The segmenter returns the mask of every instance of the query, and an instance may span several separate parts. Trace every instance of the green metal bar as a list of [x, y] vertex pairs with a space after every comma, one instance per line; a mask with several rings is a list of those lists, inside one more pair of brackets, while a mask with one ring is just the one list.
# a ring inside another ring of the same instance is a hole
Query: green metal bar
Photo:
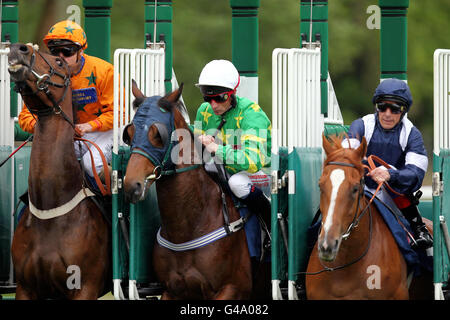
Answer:
[[[272, 181], [277, 184], [277, 193], [272, 192], [271, 199], [271, 220], [272, 240], [271, 261], [272, 265], [271, 268], [272, 280], [278, 280], [283, 281], [287, 280], [287, 268], [288, 260], [279, 218], [277, 214], [282, 214], [286, 219], [288, 214], [288, 190], [287, 186], [282, 186], [278, 190], [278, 181]], [[271, 171], [278, 171], [278, 180], [282, 179], [283, 175], [287, 172], [288, 166], [288, 151], [286, 147], [279, 147], [278, 153], [272, 153], [272, 166]]]
[[[1, 41], [4, 42], [9, 41], [12, 43], [18, 42], [18, 31], [19, 33], [18, 18], [19, 14], [18, 9], [18, 0], [4, 0], [2, 3], [2, 7], [1, 22], [2, 26], [1, 31]], [[15, 84], [11, 82], [10, 103], [10, 114], [12, 118], [18, 115], [17, 104], [17, 93], [13, 89]]]
[[243, 95], [252, 100], [258, 101], [258, 50], [259, 46], [258, 41], [258, 9], [260, 5], [260, 0], [230, 0], [230, 5], [232, 9], [232, 61], [238, 70], [241, 77], [240, 92], [245, 93]]
[[[165, 42], [165, 86], [166, 92], [172, 92], [172, 86], [171, 82], [172, 78], [173, 54], [173, 38], [172, 21], [173, 17], [172, 0], [158, 0], [156, 8], [156, 42]], [[150, 36], [150, 41], [153, 42], [154, 36], [155, 14], [155, 0], [145, 0], [145, 34]]]
[[[439, 218], [441, 213], [441, 195], [433, 195], [433, 239], [434, 243], [433, 248], [433, 283], [442, 283], [444, 279], [442, 277], [442, 251], [441, 240], [442, 236], [441, 231], [439, 226], [440, 224]], [[442, 171], [442, 161], [440, 157], [433, 153], [433, 174], [441, 175]]]
[[289, 184], [293, 184], [295, 190], [291, 190], [288, 196], [289, 220], [288, 280], [297, 281], [300, 277], [298, 272], [305, 271], [308, 263], [307, 231], [319, 206], [320, 200], [320, 191], [318, 187], [318, 183], [322, 169], [322, 148], [305, 148], [295, 147], [293, 151], [289, 154], [289, 160], [288, 169], [295, 172], [295, 181], [289, 181]]
[[391, 78], [397, 78], [403, 80], [407, 80], [407, 10], [409, 6], [409, 0], [379, 0], [379, 4], [381, 11], [380, 47], [380, 79]]
[[[278, 213], [278, 190], [276, 193], [272, 192], [271, 195], [271, 223], [272, 237], [271, 260], [271, 268], [272, 280], [281, 280], [282, 274], [281, 270], [280, 251], [282, 247], [282, 240], [279, 227], [277, 215]], [[271, 157], [272, 171], [279, 171], [279, 164], [280, 158], [278, 154], [272, 152]], [[278, 183], [276, 181], [272, 183]], [[281, 177], [277, 177], [278, 179]]]
[[[300, 0], [300, 47], [302, 47], [304, 42], [314, 42], [319, 41], [321, 45], [321, 111], [326, 117], [328, 110], [328, 87], [327, 83], [328, 73], [328, 0]], [[312, 36], [310, 31], [312, 24]]]
[[[121, 264], [120, 257], [120, 230], [118, 214], [119, 210], [119, 197], [118, 193], [113, 190], [112, 197], [112, 237], [113, 275], [113, 279], [122, 279], [123, 268]], [[119, 170], [121, 160], [118, 154], [112, 153], [112, 167], [113, 171]]]
[[83, 5], [85, 9], [85, 17], [84, 28], [87, 35], [88, 42], [88, 46], [86, 53], [100, 58], [109, 62], [111, 61], [111, 17], [111, 9], [113, 4], [113, 0], [83, 0]]
[[138, 211], [135, 204], [130, 203], [129, 207], [130, 209], [130, 225], [129, 229], [130, 241], [129, 266], [129, 280], [137, 280], [137, 273], [138, 259], [137, 248], [136, 246], [139, 239], [137, 237], [139, 233], [138, 232], [139, 228], [138, 223], [138, 216], [137, 218]]

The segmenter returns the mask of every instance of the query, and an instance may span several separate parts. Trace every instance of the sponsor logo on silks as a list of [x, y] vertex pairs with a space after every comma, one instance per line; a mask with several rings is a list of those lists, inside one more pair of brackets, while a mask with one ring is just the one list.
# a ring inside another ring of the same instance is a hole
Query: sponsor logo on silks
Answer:
[[74, 104], [79, 105], [85, 105], [87, 104], [96, 102], [98, 100], [96, 90], [93, 86], [89, 88], [73, 90], [72, 95], [72, 100]]

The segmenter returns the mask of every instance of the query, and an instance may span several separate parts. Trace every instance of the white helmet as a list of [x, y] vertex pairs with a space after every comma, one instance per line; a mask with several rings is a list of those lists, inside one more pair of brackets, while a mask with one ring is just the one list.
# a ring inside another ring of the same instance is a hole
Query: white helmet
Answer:
[[227, 60], [213, 60], [205, 65], [199, 76], [199, 83], [195, 85], [198, 87], [203, 86], [216, 86], [228, 88], [235, 91], [238, 86], [240, 81], [239, 74], [233, 63]]

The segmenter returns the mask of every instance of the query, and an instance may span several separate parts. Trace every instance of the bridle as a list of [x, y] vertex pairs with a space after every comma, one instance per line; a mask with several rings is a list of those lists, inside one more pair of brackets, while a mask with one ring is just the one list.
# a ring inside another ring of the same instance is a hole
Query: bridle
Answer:
[[[25, 81], [16, 83], [15, 90], [23, 96], [36, 96], [42, 91], [52, 103], [52, 106], [44, 105], [43, 108], [33, 108], [26, 105], [31, 114], [39, 117], [53, 115], [51, 114], [61, 115], [74, 129], [75, 127], [73, 122], [63, 111], [60, 106], [60, 103], [64, 100], [70, 85], [70, 71], [67, 76], [56, 71], [45, 57], [38, 51], [33, 48], [33, 52], [30, 61], [29, 69], [36, 79], [35, 81], [37, 89], [35, 91], [31, 90], [31, 93], [24, 90], [31, 89], [26, 83]], [[36, 52], [43, 59], [50, 69], [48, 73], [40, 74], [33, 69], [36, 61]], [[60, 88], [65, 88], [62, 97], [57, 101], [49, 88], [50, 86]], [[53, 76], [57, 76], [63, 79], [63, 84], [56, 83], [51, 80]], [[65, 65], [68, 72], [69, 71], [67, 65]]]
[[[323, 269], [319, 271], [315, 272], [299, 272], [298, 274], [312, 275], [316, 275], [326, 271], [330, 272], [337, 270], [342, 269], [354, 264], [362, 259], [367, 253], [369, 249], [371, 244], [372, 234], [372, 215], [370, 207], [372, 201], [376, 194], [376, 191], [373, 197], [368, 203], [365, 208], [358, 213], [360, 207], [361, 199], [364, 195], [364, 177], [362, 177], [360, 181], [360, 187], [358, 195], [358, 200], [354, 216], [346, 231], [342, 236], [344, 240], [348, 239], [353, 229], [357, 227], [360, 221], [367, 211], [369, 214], [369, 239], [365, 251], [358, 257], [352, 261], [343, 265], [335, 267], [329, 267], [324, 265], [320, 259], [319, 260], [323, 267]], [[325, 165], [335, 165], [349, 167], [357, 169], [356, 165], [350, 163], [344, 162], [330, 161]]]
[[[353, 229], [357, 227], [360, 221], [368, 210], [370, 206], [370, 201], [368, 204], [365, 208], [358, 213], [358, 211], [360, 208], [360, 203], [364, 193], [364, 188], [365, 184], [364, 181], [364, 177], [361, 177], [360, 183], [360, 187], [358, 193], [358, 197], [357, 204], [353, 218], [346, 231], [342, 236], [342, 237], [345, 241], [350, 235]], [[357, 169], [356, 165], [350, 163], [344, 162], [340, 162], [332, 161], [325, 164], [328, 165], [335, 165], [349, 167]]]

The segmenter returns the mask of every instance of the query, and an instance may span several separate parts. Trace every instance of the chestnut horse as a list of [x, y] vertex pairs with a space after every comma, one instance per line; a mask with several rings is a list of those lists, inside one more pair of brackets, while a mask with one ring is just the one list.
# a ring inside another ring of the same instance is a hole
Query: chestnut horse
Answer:
[[96, 299], [103, 294], [110, 278], [110, 228], [98, 207], [89, 197], [93, 194], [84, 186], [82, 170], [75, 155], [74, 144], [74, 111], [72, 107], [72, 92], [70, 86], [70, 69], [63, 59], [38, 51], [30, 45], [13, 44], [8, 55], [10, 75], [27, 106], [37, 120], [34, 132], [34, 139], [31, 152], [29, 175], [29, 205], [20, 220], [14, 235], [11, 250], [17, 284], [16, 299]]
[[[243, 224], [230, 196], [224, 193], [203, 168], [199, 159], [194, 137], [177, 107], [182, 87], [164, 97], [144, 97], [134, 83], [132, 92], [136, 98], [135, 106], [141, 102], [132, 122], [124, 131], [124, 141], [131, 145], [131, 153], [124, 180], [124, 191], [129, 200], [134, 203], [144, 199], [149, 186], [156, 180], [157, 197], [161, 216], [161, 226], [155, 246], [153, 261], [156, 274], [160, 282], [166, 287], [161, 299], [249, 299], [255, 286], [252, 282], [251, 265]], [[205, 235], [216, 239], [211, 241], [203, 240]], [[222, 231], [229, 227], [230, 233]], [[193, 246], [193, 242], [202, 242]]]
[[[331, 142], [323, 135], [323, 145], [327, 158], [324, 163], [323, 172], [319, 181], [320, 193], [320, 210], [322, 214], [322, 226], [316, 245], [313, 249], [309, 261], [306, 274], [306, 293], [308, 299], [408, 299], [410, 295], [407, 278], [407, 266], [392, 234], [381, 215], [374, 204], [364, 196], [364, 168], [362, 161], [366, 154], [367, 144], [364, 137], [358, 149], [343, 148], [341, 144], [342, 138], [332, 137]], [[420, 281], [429, 281], [426, 296], [432, 295], [432, 279], [420, 279]], [[419, 291], [419, 284], [417, 283], [409, 289]]]

